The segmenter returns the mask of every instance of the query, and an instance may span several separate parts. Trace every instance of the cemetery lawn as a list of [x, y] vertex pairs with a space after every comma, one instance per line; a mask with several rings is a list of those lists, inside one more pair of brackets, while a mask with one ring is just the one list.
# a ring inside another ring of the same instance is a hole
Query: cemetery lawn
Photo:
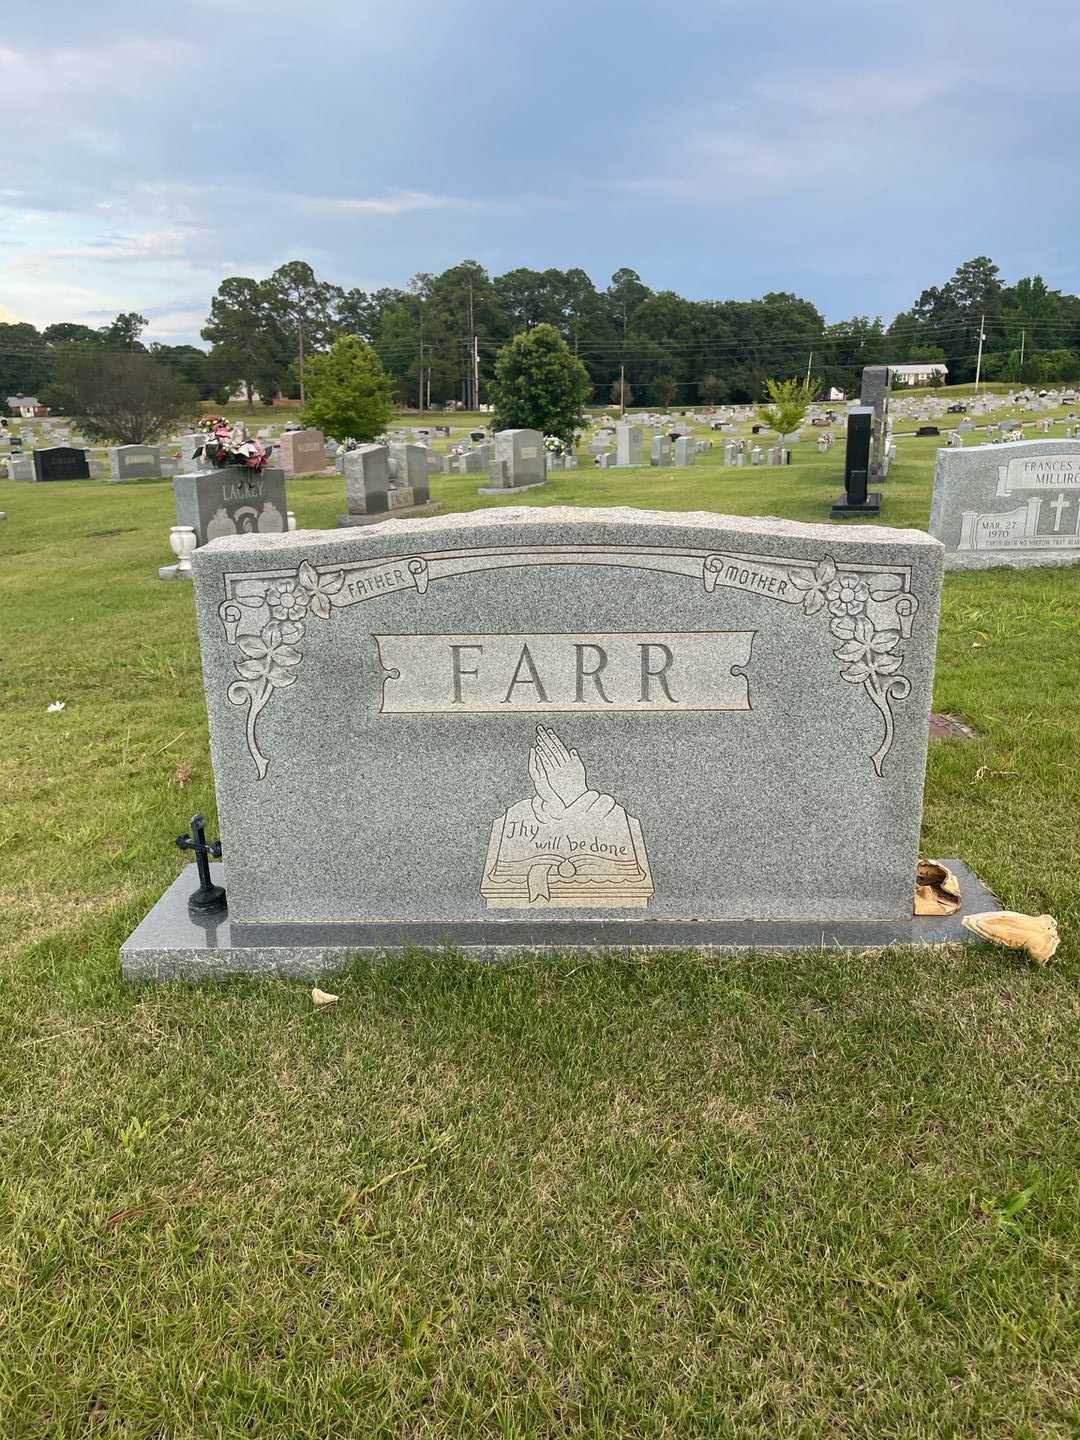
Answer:
[[[492, 967], [437, 953], [354, 967], [329, 984], [340, 1003], [317, 1012], [304, 985], [270, 981], [129, 988], [118, 977], [117, 948], [185, 862], [170, 843], [196, 809], [215, 812], [190, 589], [156, 580], [174, 507], [169, 483], [0, 484], [0, 625], [4, 736], [0, 755], [0, 1433], [5, 1440], [401, 1437], [1052, 1437], [1075, 1436], [1080, 1422], [1080, 1104], [1076, 1080], [1080, 1013], [1080, 569], [947, 576], [935, 708], [965, 717], [980, 738], [931, 746], [923, 854], [966, 858], [1011, 908], [1055, 914], [1065, 939], [1048, 968], [991, 947], [836, 955], [529, 960]], [[825, 520], [843, 463], [803, 445], [791, 469], [724, 469], [716, 449], [688, 471], [566, 472], [530, 503], [624, 503]], [[935, 440], [902, 442], [882, 520], [926, 526]], [[303, 527], [333, 525], [343, 488], [337, 476], [293, 481], [288, 494]], [[434, 477], [433, 492], [452, 510], [480, 506], [475, 477]]]

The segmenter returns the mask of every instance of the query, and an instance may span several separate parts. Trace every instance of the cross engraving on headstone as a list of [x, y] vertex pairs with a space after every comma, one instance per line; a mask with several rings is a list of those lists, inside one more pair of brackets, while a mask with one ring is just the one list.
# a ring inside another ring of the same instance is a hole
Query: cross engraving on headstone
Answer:
[[1069, 502], [1067, 497], [1063, 494], [1059, 494], [1049, 508], [1055, 512], [1054, 532], [1060, 532], [1062, 523], [1062, 516], [1065, 509], [1068, 508]]
[[205, 817], [200, 813], [191, 818], [191, 834], [178, 836], [175, 842], [180, 849], [194, 851], [200, 884], [198, 889], [188, 898], [188, 911], [194, 915], [203, 915], [225, 910], [227, 906], [225, 889], [213, 883], [209, 863], [210, 857], [220, 858], [222, 849], [220, 841], [208, 842], [205, 837]]

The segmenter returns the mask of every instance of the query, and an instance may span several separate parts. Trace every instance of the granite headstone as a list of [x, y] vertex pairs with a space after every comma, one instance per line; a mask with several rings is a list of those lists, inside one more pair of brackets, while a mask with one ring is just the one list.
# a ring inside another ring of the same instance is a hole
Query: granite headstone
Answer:
[[518, 507], [341, 531], [246, 536], [216, 541], [194, 553], [197, 611], [229, 905], [227, 921], [177, 948], [160, 939], [173, 888], [122, 951], [130, 976], [240, 969], [310, 972], [353, 949], [448, 941], [471, 948], [860, 943], [910, 931], [942, 570], [942, 547], [926, 533], [650, 511]]
[[495, 459], [491, 469], [492, 488], [511, 489], [543, 484], [545, 480], [543, 437], [537, 430], [521, 428], [497, 432], [494, 437]]
[[67, 446], [54, 446], [35, 449], [32, 454], [33, 468], [33, 480], [38, 481], [58, 481], [90, 478], [89, 454], [83, 449]]
[[616, 428], [616, 463], [618, 467], [639, 466], [644, 463], [644, 430], [639, 424], [621, 423]]
[[285, 532], [287, 525], [286, 478], [281, 470], [266, 468], [260, 473], [245, 467], [232, 466], [195, 473], [177, 475], [173, 480], [177, 524], [193, 527], [197, 545], [202, 546], [211, 540], [230, 535]]
[[109, 448], [110, 476], [112, 480], [124, 480], [144, 478], [161, 478], [163, 473], [161, 452], [158, 446], [140, 445], [133, 444]]
[[947, 569], [983, 569], [999, 566], [1018, 568], [1057, 566], [1080, 563], [1080, 445], [1074, 440], [1040, 439], [938, 450], [929, 531], [945, 545]]
[[287, 477], [314, 473], [324, 470], [328, 464], [323, 433], [316, 429], [298, 429], [282, 433], [280, 455], [281, 466]]

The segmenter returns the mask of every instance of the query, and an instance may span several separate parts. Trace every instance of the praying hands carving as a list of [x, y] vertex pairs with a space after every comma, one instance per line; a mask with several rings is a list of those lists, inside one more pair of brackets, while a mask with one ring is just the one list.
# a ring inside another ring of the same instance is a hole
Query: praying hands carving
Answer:
[[588, 789], [585, 766], [576, 749], [568, 749], [552, 728], [537, 724], [536, 738], [529, 755], [529, 770], [535, 792], [533, 807], [539, 818], [545, 821], [556, 821], [588, 815], [600, 820], [616, 806], [613, 797]]

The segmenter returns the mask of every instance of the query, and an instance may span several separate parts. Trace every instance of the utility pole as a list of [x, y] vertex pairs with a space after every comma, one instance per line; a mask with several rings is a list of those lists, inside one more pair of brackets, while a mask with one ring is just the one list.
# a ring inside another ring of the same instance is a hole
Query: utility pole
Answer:
[[976, 374], [975, 381], [975, 393], [978, 394], [981, 372], [981, 366], [983, 349], [983, 345], [985, 338], [984, 324], [985, 320], [985, 314], [980, 316], [980, 332]]
[[301, 405], [306, 402], [304, 379], [304, 340], [303, 317], [302, 311], [298, 311], [297, 315], [298, 329], [298, 361], [300, 395]]
[[470, 363], [467, 404], [469, 410], [475, 410], [478, 404], [478, 389], [476, 351], [477, 340], [475, 330], [474, 295], [473, 281], [470, 277], [468, 293], [468, 327], [471, 338], [470, 351]]
[[479, 357], [478, 340], [475, 334], [473, 336], [473, 385], [474, 409], [479, 409]]
[[809, 389], [810, 379], [813, 356], [813, 352], [811, 349], [809, 356], [805, 384], [804, 388]]
[[625, 368], [624, 364], [620, 364], [620, 418], [625, 417]]
[[418, 376], [418, 410], [422, 414], [424, 410], [424, 353], [423, 330], [423, 315], [421, 311], [419, 325], [419, 353]]
[[1019, 372], [1017, 376], [1017, 381], [1022, 383], [1022, 370], [1024, 361], [1026, 334], [1026, 328], [1022, 328], [1021, 337], [1021, 342], [1019, 368]]

